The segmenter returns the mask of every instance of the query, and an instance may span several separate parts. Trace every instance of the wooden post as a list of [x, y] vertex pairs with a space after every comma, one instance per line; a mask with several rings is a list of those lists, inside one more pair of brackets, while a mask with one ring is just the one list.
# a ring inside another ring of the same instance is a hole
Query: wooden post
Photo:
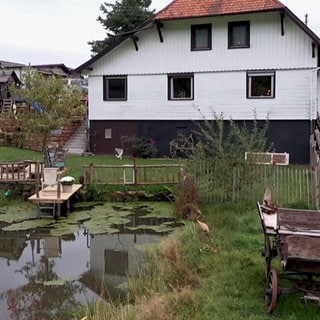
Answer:
[[134, 180], [134, 185], [138, 184], [137, 183], [137, 168], [136, 159], [134, 156], [133, 160], [133, 164], [134, 168], [133, 166]]
[[35, 169], [35, 179], [36, 195], [38, 199], [39, 197], [39, 190], [40, 180], [41, 178], [39, 172], [39, 162], [36, 162]]
[[232, 190], [232, 202], [234, 203], [236, 200], [236, 164], [233, 164], [233, 175]]
[[89, 181], [91, 185], [92, 183], [93, 169], [93, 163], [90, 163], [89, 166], [90, 170], [89, 168], [89, 174], [90, 176], [89, 177]]
[[59, 180], [57, 183], [57, 198], [59, 199], [61, 195], [61, 184]]

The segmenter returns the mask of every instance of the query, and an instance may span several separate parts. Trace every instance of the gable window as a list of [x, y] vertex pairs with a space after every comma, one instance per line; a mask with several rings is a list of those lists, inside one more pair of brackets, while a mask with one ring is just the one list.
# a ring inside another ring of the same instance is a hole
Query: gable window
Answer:
[[168, 76], [168, 99], [171, 100], [192, 100], [193, 98], [193, 75], [188, 74], [184, 74], [182, 75], [172, 75]]
[[275, 96], [275, 72], [273, 71], [271, 72], [248, 72], [247, 75], [247, 98], [262, 99], [269, 98], [274, 98]]
[[104, 101], [115, 100], [127, 100], [127, 76], [104, 76], [103, 79], [103, 99]]
[[229, 22], [228, 25], [228, 48], [230, 49], [243, 48], [249, 48], [250, 46], [250, 21], [239, 21], [237, 22]]
[[192, 25], [191, 28], [191, 49], [192, 51], [205, 50], [211, 50], [212, 45], [211, 36], [211, 31], [212, 29], [211, 24], [203, 24], [199, 25]]

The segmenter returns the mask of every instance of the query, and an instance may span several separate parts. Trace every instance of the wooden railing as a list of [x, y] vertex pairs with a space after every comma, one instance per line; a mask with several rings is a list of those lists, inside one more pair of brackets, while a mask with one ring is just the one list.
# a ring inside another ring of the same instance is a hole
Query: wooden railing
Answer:
[[0, 162], [0, 183], [20, 182], [31, 183], [35, 183], [38, 179], [38, 178], [42, 176], [44, 163], [40, 161], [30, 160], [25, 160], [23, 161], [12, 161]]
[[83, 174], [84, 180], [83, 184], [99, 184], [122, 185], [150, 185], [173, 184], [178, 184], [180, 180], [180, 172], [183, 165], [177, 164], [168, 164], [146, 165], [138, 165], [134, 163], [133, 164], [115, 165], [101, 165], [91, 164], [83, 167]]

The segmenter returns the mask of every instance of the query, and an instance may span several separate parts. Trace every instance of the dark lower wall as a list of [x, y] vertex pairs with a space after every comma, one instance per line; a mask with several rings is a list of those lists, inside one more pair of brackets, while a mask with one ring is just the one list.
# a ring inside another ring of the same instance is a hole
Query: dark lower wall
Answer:
[[[90, 151], [96, 154], [114, 154], [114, 148], [123, 147], [121, 138], [125, 136], [149, 137], [155, 139], [158, 152], [158, 156], [169, 156], [169, 142], [177, 137], [177, 128], [183, 128], [188, 135], [198, 127], [191, 121], [106, 121], [95, 120], [90, 122]], [[290, 154], [290, 163], [295, 164], [304, 164], [309, 163], [309, 139], [311, 130], [310, 121], [288, 120], [279, 120], [275, 121], [270, 121], [267, 137], [270, 145], [272, 142], [273, 152], [286, 152]], [[105, 129], [111, 129], [111, 137], [105, 138]], [[131, 155], [131, 148], [125, 147], [125, 155]], [[251, 121], [246, 121], [246, 126], [250, 127], [254, 123]], [[262, 127], [265, 123], [262, 121], [258, 121], [258, 125]], [[242, 124], [243, 122], [238, 121], [237, 124]]]

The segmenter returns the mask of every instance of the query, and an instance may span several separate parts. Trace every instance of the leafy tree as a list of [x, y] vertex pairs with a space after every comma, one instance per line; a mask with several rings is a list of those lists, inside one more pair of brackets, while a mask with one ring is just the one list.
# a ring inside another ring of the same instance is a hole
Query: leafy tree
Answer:
[[252, 184], [248, 183], [254, 181], [258, 178], [254, 170], [250, 170], [250, 163], [246, 162], [245, 157], [245, 152], [264, 152], [268, 151], [272, 148], [272, 144], [267, 140], [267, 134], [269, 127], [269, 119], [257, 121], [255, 111], [254, 118], [251, 122], [228, 120], [224, 119], [223, 114], [218, 114], [212, 109], [213, 116], [212, 119], [207, 119], [202, 115], [203, 121], [195, 121], [196, 129], [194, 133], [198, 142], [195, 147], [189, 159], [188, 166], [188, 171], [197, 177], [197, 183], [200, 189], [199, 194], [203, 195], [209, 192], [219, 196], [227, 194], [231, 201], [233, 195], [232, 190], [245, 190]]
[[44, 150], [52, 131], [60, 128], [69, 123], [72, 116], [82, 116], [85, 112], [85, 106], [81, 101], [82, 93], [73, 87], [65, 86], [62, 78], [58, 78], [53, 76], [47, 77], [31, 67], [27, 67], [24, 71], [22, 80], [23, 86], [20, 88], [11, 88], [12, 92], [22, 100], [26, 102], [32, 110], [23, 114], [20, 122], [21, 129], [25, 134], [29, 134], [40, 139], [42, 150]]
[[98, 53], [113, 42], [115, 36], [116, 36], [129, 31], [144, 21], [154, 13], [154, 10], [151, 11], [148, 9], [151, 4], [151, 0], [123, 0], [118, 2], [117, 0], [115, 4], [105, 2], [101, 5], [100, 9], [103, 13], [96, 20], [101, 23], [106, 31], [107, 37], [103, 40], [94, 40], [87, 43], [91, 46], [91, 51], [94, 55]]

